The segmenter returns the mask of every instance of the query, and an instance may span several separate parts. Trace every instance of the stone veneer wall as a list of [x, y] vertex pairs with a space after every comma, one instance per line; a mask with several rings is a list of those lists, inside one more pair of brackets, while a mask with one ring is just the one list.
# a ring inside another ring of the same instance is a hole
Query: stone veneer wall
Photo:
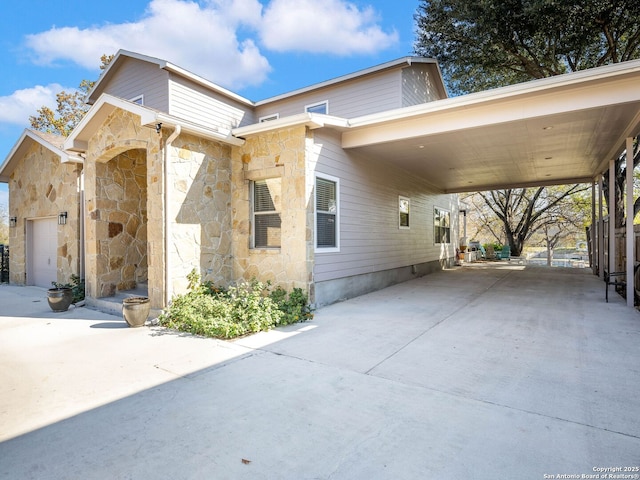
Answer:
[[[308, 203], [310, 195], [306, 183], [307, 134], [306, 127], [300, 126], [274, 132], [270, 132], [248, 138], [244, 146], [233, 149], [233, 188], [232, 192], [234, 276], [238, 279], [269, 281], [288, 290], [298, 287], [308, 292], [310, 288], [313, 257], [313, 235], [308, 218]], [[251, 220], [250, 181], [278, 177], [282, 178], [281, 249], [251, 249]]]
[[105, 163], [97, 163], [96, 168], [96, 196], [101, 199], [100, 218], [95, 218], [97, 233], [98, 297], [111, 296], [118, 291], [134, 289], [139, 283], [147, 284], [147, 246], [146, 241], [147, 219], [146, 202], [147, 198], [146, 177], [146, 150], [136, 149], [124, 152]]
[[209, 281], [222, 286], [227, 286], [232, 279], [231, 216], [231, 147], [186, 134], [182, 134], [174, 140], [170, 151], [169, 172], [170, 196], [168, 214], [170, 219], [169, 252], [170, 258], [169, 262], [171, 289], [172, 294], [185, 293], [188, 284], [187, 275], [194, 269], [200, 274], [203, 281]]
[[10, 255], [10, 282], [16, 284], [26, 284], [26, 274], [27, 252], [26, 223], [28, 219], [48, 217], [57, 217], [60, 212], [67, 211], [67, 224], [58, 226], [57, 269], [57, 281], [63, 283], [69, 282], [71, 274], [79, 275], [80, 230], [79, 226], [80, 178], [83, 166], [76, 164], [62, 164], [59, 157], [42, 145], [34, 142], [11, 175], [9, 182], [9, 216], [15, 216], [18, 220], [17, 227], [9, 229]]
[[[162, 166], [162, 141], [171, 131], [156, 133], [155, 129], [140, 126], [139, 116], [117, 109], [105, 119], [88, 143], [85, 166], [86, 238], [86, 288], [88, 297], [95, 298], [113, 294], [116, 289], [125, 289], [131, 287], [133, 282], [147, 280], [152, 307], [161, 309], [164, 305], [164, 258]], [[134, 239], [135, 248], [124, 248], [127, 239]]]

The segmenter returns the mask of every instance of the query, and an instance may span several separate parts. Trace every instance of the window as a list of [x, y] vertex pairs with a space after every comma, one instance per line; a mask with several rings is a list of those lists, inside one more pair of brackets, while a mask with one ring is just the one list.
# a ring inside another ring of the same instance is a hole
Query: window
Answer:
[[399, 196], [399, 228], [404, 229], [408, 229], [410, 226], [409, 220], [410, 206], [410, 199], [406, 197]]
[[260, 123], [279, 119], [279, 115], [277, 112], [276, 114], [268, 115], [269, 116], [260, 117], [259, 120]]
[[144, 97], [143, 95], [139, 95], [135, 97], [130, 99], [130, 101], [136, 104], [140, 105], [144, 105]]
[[434, 243], [439, 244], [450, 243], [450, 212], [446, 210], [435, 207], [434, 210]]
[[253, 244], [253, 248], [279, 248], [281, 244], [281, 178], [273, 178], [253, 182], [252, 184]]
[[315, 191], [316, 229], [316, 248], [331, 251], [339, 251], [338, 209], [338, 200], [339, 186], [338, 179], [330, 177], [318, 177], [316, 179]]
[[314, 104], [308, 105], [305, 108], [305, 112], [312, 113], [324, 114], [328, 114], [328, 101], [325, 101]]

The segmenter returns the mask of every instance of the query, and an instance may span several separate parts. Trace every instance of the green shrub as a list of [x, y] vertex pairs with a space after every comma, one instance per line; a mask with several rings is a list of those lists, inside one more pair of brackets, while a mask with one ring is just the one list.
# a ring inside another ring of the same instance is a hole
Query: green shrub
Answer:
[[495, 242], [491, 243], [482, 244], [486, 251], [490, 245], [491, 246], [492, 246], [495, 252], [496, 251], [502, 251], [503, 247], [503, 245], [499, 243]]
[[299, 322], [303, 322], [313, 318], [313, 314], [308, 302], [308, 298], [305, 292], [300, 288], [294, 288], [291, 293], [287, 295], [287, 293], [282, 287], [277, 287], [271, 292], [270, 296], [283, 314], [281, 321], [281, 325], [287, 325]]
[[171, 305], [159, 318], [161, 324], [166, 327], [204, 336], [227, 339], [270, 329], [279, 325], [284, 325], [312, 318], [311, 310], [307, 304], [307, 297], [301, 289], [295, 289], [289, 296], [281, 287], [269, 292], [270, 285], [254, 280], [250, 282], [243, 282], [227, 289], [217, 287], [209, 282], [201, 283], [198, 273], [193, 270], [187, 277], [189, 281], [187, 294], [175, 296]]

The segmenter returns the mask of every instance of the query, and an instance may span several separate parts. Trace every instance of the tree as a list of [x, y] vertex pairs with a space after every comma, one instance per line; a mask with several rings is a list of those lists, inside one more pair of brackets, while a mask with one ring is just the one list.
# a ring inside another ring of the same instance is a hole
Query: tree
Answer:
[[483, 241], [481, 243], [493, 243], [504, 244], [505, 240], [504, 225], [487, 205], [482, 195], [475, 193], [470, 193], [460, 196], [461, 208], [466, 209], [467, 235], [467, 240]]
[[[84, 99], [95, 83], [94, 81], [82, 80], [77, 90], [71, 92], [61, 91], [56, 96], [57, 107], [55, 112], [48, 107], [44, 106], [37, 110], [37, 116], [30, 116], [29, 121], [32, 128], [39, 131], [57, 134], [67, 137], [70, 133], [84, 116], [89, 108]], [[102, 55], [100, 69], [105, 70], [113, 58], [113, 55]]]
[[[640, 2], [632, 0], [481, 0], [472, 2], [467, 0], [422, 0], [415, 15], [416, 31], [415, 53], [438, 59], [450, 92], [454, 95], [468, 93], [633, 59], [640, 57]], [[624, 214], [622, 188], [626, 172], [624, 159], [620, 158], [616, 163], [616, 177], [613, 183], [616, 189], [616, 200], [610, 211], [615, 210], [618, 225], [622, 225]], [[524, 196], [517, 190], [511, 193], [503, 192], [504, 197], [530, 202], [539, 197], [535, 194]], [[520, 251], [518, 238], [526, 239], [529, 233], [516, 228], [521, 223], [517, 221], [512, 250]], [[534, 205], [528, 205], [520, 212], [535, 217]], [[640, 212], [640, 202], [636, 201], [635, 213]], [[634, 166], [640, 161], [636, 148]], [[532, 223], [524, 218], [523, 228]], [[569, 192], [575, 187], [569, 187], [565, 192]], [[505, 231], [510, 228], [505, 222]]]
[[636, 0], [485, 0], [471, 2], [467, 0], [422, 0], [415, 16], [417, 31], [415, 50], [417, 54], [438, 59], [451, 92], [455, 94], [468, 93], [487, 89], [633, 59], [640, 55], [640, 3]]
[[563, 217], [568, 218], [567, 214], [562, 211], [563, 204], [572, 194], [586, 190], [586, 186], [577, 184], [569, 188], [549, 188], [545, 187], [512, 189], [482, 192], [478, 194], [482, 197], [485, 203], [502, 223], [506, 240], [510, 247], [512, 256], [520, 256], [524, 246], [534, 233]]
[[577, 244], [580, 238], [584, 238], [585, 228], [591, 220], [591, 208], [590, 195], [586, 192], [590, 189], [586, 188], [574, 193], [547, 211], [544, 216], [546, 217], [537, 233], [531, 236], [531, 243], [541, 245], [546, 247], [547, 255], [547, 265], [551, 266], [553, 258], [554, 249], [559, 246], [564, 242], [571, 241], [573, 245]]
[[0, 205], [0, 244], [8, 244], [9, 236], [8, 218], [8, 214], [6, 209], [4, 205]]

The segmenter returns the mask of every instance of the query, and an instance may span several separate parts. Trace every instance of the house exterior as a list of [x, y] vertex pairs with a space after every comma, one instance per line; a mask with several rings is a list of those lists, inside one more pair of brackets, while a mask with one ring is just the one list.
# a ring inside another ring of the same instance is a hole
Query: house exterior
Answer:
[[[353, 119], [378, 116], [447, 98], [437, 64], [433, 60], [408, 57], [255, 103], [165, 61], [120, 50], [87, 97], [89, 112], [66, 140], [26, 130], [0, 168], [0, 180], [9, 182], [10, 215], [18, 220], [10, 231], [12, 283], [44, 285], [52, 281], [65, 282], [72, 273], [85, 278], [88, 303], [126, 290], [146, 288], [154, 309], [166, 307], [173, 295], [186, 291], [188, 273], [195, 268], [204, 279], [225, 286], [242, 279], [269, 281], [288, 290], [296, 286], [306, 290], [315, 306], [325, 305], [437, 270], [454, 262], [457, 243], [458, 199], [424, 177], [399, 167], [389, 158], [374, 156], [343, 146], [343, 135]], [[42, 219], [47, 219], [48, 244], [56, 244], [55, 271], [36, 258], [42, 243]], [[51, 223], [66, 211], [66, 224]]]

